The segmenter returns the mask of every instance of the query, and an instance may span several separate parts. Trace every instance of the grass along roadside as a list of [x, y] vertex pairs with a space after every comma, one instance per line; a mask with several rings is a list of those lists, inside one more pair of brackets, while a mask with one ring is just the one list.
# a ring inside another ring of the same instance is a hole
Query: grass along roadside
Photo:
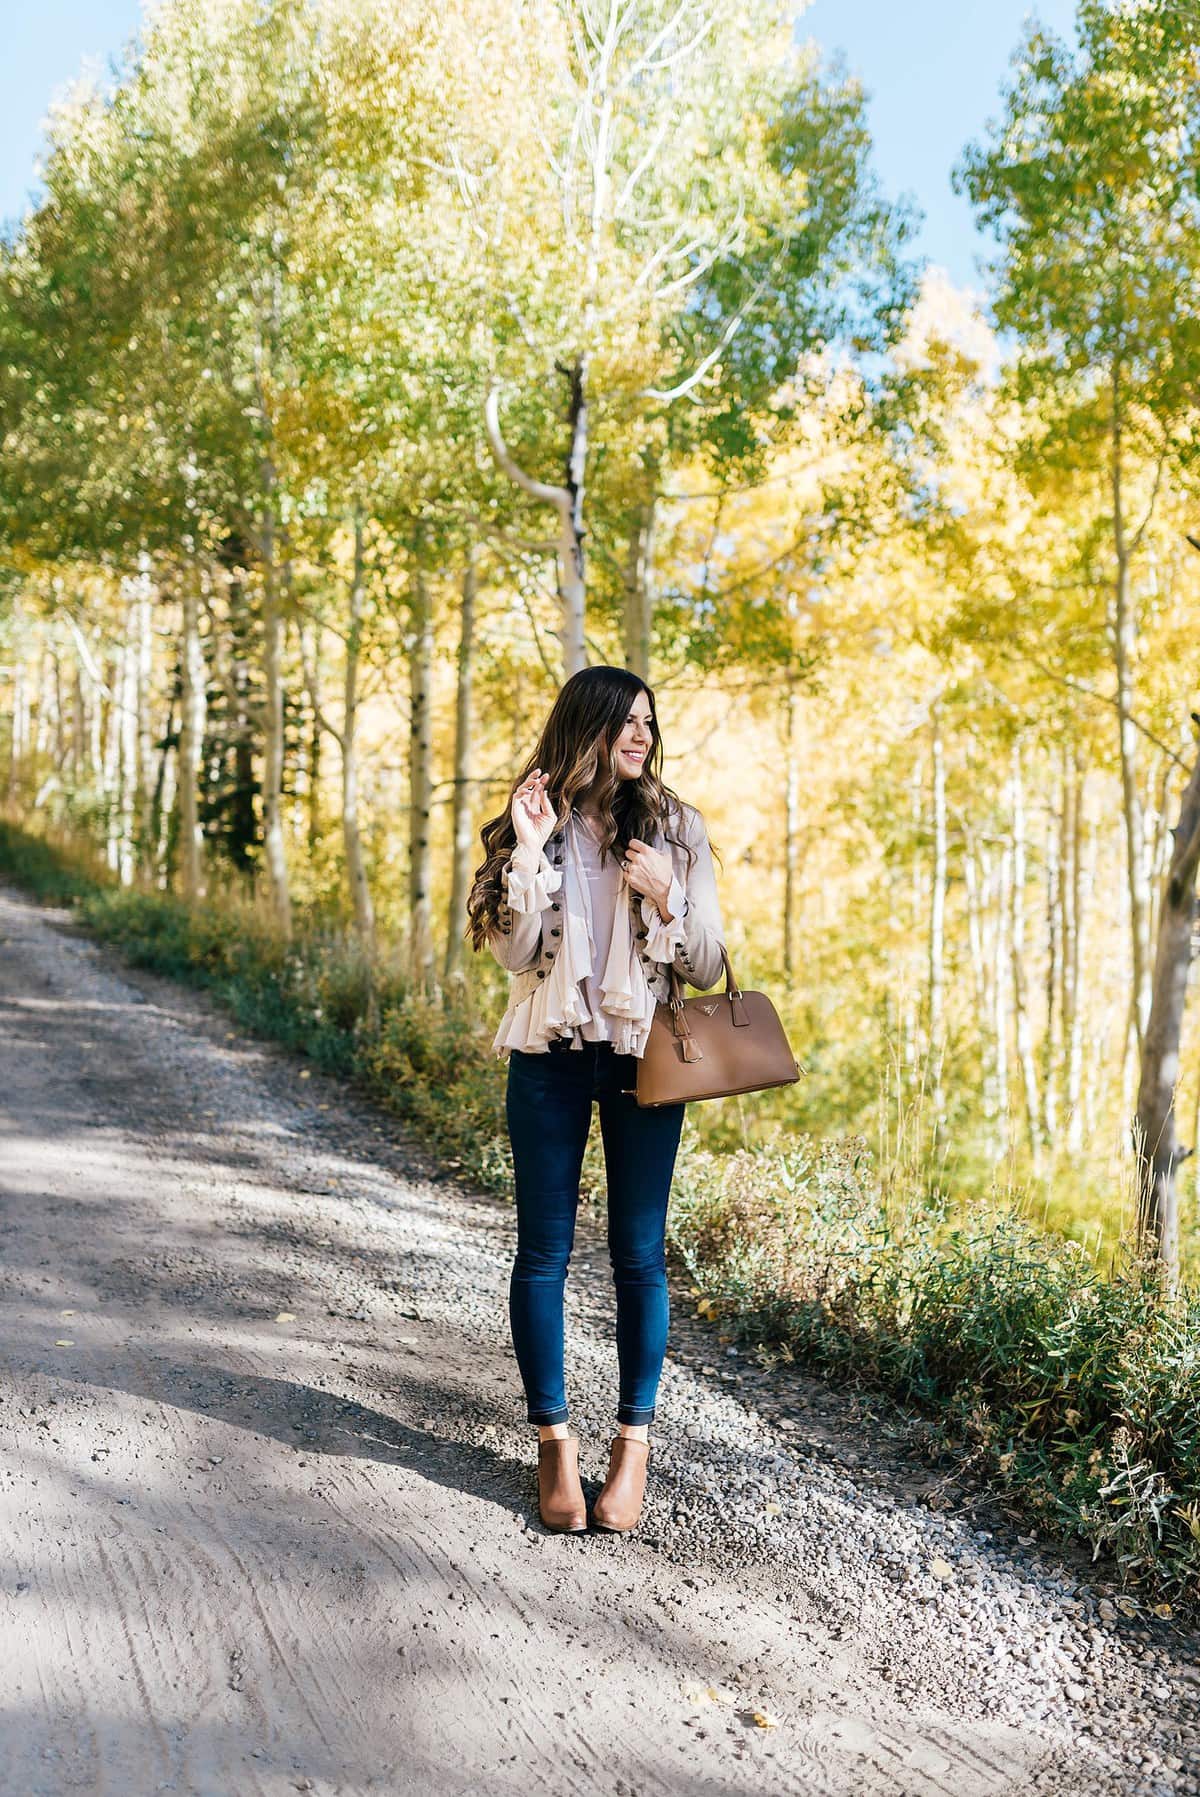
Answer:
[[[703, 1310], [765, 1356], [792, 1360], [831, 1375], [860, 1377], [924, 1409], [945, 1443], [1014, 1497], [1045, 1531], [1083, 1538], [1162, 1615], [1192, 1602], [1200, 1580], [1200, 1298], [1190, 1291], [1169, 1306], [1158, 1299], [1151, 1277], [1128, 1259], [1107, 1277], [1076, 1243], [1037, 1230], [1010, 1209], [994, 1206], [963, 1217], [915, 1197], [884, 1196], [865, 1144], [795, 1137], [781, 1147], [713, 1152], [688, 1122], [681, 1150], [669, 1222], [669, 1246], [690, 1273]], [[231, 899], [192, 907], [165, 893], [119, 888], [87, 852], [0, 820], [0, 875], [49, 903], [71, 904], [88, 927], [133, 963], [207, 988], [242, 1023], [359, 1085], [418, 1132], [443, 1161], [495, 1193], [511, 1190], [502, 1065], [490, 1055], [490, 1028], [466, 999], [437, 1005], [408, 991], [401, 973], [384, 959], [373, 971], [378, 1022], [367, 1028], [367, 969], [342, 932], [310, 923], [285, 946], [254, 906]], [[584, 1169], [588, 1191], [602, 1191], [602, 1165], [595, 1141]]]

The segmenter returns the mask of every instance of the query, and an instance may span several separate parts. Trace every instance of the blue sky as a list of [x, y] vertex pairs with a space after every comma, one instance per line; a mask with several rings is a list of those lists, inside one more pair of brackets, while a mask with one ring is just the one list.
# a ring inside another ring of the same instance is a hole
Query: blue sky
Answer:
[[961, 284], [979, 285], [978, 259], [989, 247], [976, 233], [969, 203], [953, 194], [949, 174], [967, 143], [981, 135], [987, 120], [999, 114], [999, 95], [1026, 21], [1032, 17], [1063, 37], [1073, 37], [1074, 0], [834, 0], [814, 0], [802, 19], [802, 28], [825, 48], [840, 48], [870, 97], [870, 115], [878, 168], [889, 192], [910, 192], [927, 216], [919, 247]]
[[[961, 151], [997, 109], [997, 97], [1025, 19], [1033, 12], [1053, 30], [1070, 32], [1075, 0], [983, 0], [814, 0], [802, 20], [802, 29], [829, 49], [840, 48], [870, 94], [878, 167], [890, 192], [910, 192], [927, 215], [920, 248], [961, 283], [978, 284], [979, 242], [968, 205], [951, 193], [950, 171]], [[19, 217], [33, 188], [40, 122], [52, 95], [88, 61], [101, 72], [136, 28], [140, 14], [139, 0], [36, 0], [9, 9], [5, 24], [5, 55], [0, 67], [0, 220]]]

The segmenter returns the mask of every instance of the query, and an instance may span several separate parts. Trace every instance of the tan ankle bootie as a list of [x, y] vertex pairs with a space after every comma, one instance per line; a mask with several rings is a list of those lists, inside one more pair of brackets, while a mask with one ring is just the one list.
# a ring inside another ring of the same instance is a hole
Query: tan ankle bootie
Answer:
[[539, 1441], [538, 1464], [539, 1512], [544, 1527], [557, 1532], [584, 1531], [587, 1527], [586, 1502], [578, 1472], [578, 1437], [568, 1436]]
[[625, 1532], [635, 1527], [641, 1516], [650, 1445], [649, 1441], [618, 1434], [612, 1441], [608, 1476], [593, 1506], [592, 1517], [596, 1525], [611, 1532]]

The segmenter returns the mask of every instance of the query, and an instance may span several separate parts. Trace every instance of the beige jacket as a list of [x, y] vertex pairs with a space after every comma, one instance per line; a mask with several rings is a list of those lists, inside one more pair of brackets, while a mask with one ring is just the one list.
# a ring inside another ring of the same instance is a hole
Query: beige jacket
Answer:
[[[591, 970], [587, 923], [576, 915], [568, 926], [567, 893], [572, 891], [577, 911], [584, 891], [574, 864], [574, 818], [549, 838], [537, 863], [519, 844], [502, 875], [503, 896], [497, 925], [489, 933], [489, 943], [498, 961], [512, 974], [509, 1004], [493, 1045], [499, 1055], [513, 1046], [544, 1048], [547, 1036], [572, 1034], [580, 972]], [[702, 815], [694, 807], [685, 805], [676, 833], [696, 851], [690, 875], [686, 851], [655, 833], [650, 845], [670, 854], [674, 870], [667, 906], [672, 921], [664, 924], [655, 902], [627, 887], [630, 959], [629, 969], [606, 967], [612, 994], [612, 1014], [628, 1019], [617, 1045], [620, 1051], [639, 1053], [655, 1003], [669, 998], [668, 968], [673, 961], [685, 983], [705, 991], [722, 979], [724, 931], [711, 852]], [[555, 995], [539, 995], [539, 987], [548, 980]], [[567, 957], [555, 980], [557, 956]]]

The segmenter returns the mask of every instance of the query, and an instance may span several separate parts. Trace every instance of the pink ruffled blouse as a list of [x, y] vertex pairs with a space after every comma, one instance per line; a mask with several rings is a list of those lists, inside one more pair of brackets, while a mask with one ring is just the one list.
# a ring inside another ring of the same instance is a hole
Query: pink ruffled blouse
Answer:
[[641, 1054], [657, 1005], [638, 954], [631, 921], [630, 901], [640, 901], [641, 918], [647, 930], [646, 949], [651, 958], [669, 965], [685, 937], [683, 887], [673, 874], [668, 900], [669, 922], [664, 922], [653, 900], [630, 889], [624, 869], [612, 851], [602, 865], [598, 842], [579, 814], [573, 810], [566, 824], [562, 875], [542, 855], [535, 856], [518, 843], [506, 875], [507, 899], [513, 914], [527, 915], [545, 910], [562, 884], [562, 939], [549, 976], [524, 997], [512, 997], [493, 1041], [494, 1053], [504, 1055], [514, 1047], [527, 1052], [545, 1051], [553, 1038], [569, 1038], [575, 1048], [587, 1041], [610, 1041], [618, 1053]]

